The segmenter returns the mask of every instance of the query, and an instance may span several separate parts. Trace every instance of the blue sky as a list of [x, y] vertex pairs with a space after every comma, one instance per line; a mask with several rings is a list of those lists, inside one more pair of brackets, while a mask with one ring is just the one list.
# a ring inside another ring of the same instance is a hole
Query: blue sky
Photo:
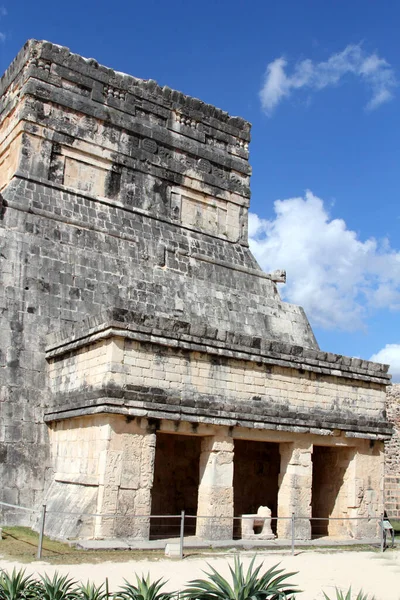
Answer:
[[400, 380], [400, 273], [399, 204], [400, 46], [398, 39], [400, 4], [391, 0], [335, 1], [205, 0], [201, 2], [149, 0], [145, 2], [77, 0], [67, 2], [0, 0], [0, 69], [4, 70], [28, 38], [45, 39], [68, 46], [71, 50], [138, 77], [151, 78], [252, 121], [251, 163], [253, 167], [250, 231], [252, 248], [264, 269], [286, 268], [288, 284], [280, 289], [284, 299], [303, 305], [312, 323], [322, 350], [391, 362], [394, 375]]

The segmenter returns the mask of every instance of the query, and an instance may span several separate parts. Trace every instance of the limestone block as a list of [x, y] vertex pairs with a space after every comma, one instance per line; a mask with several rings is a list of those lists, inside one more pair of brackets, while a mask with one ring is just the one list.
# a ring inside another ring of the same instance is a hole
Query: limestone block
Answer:
[[297, 518], [295, 522], [295, 539], [311, 539], [311, 529], [309, 519], [311, 515], [312, 473], [312, 446], [306, 440], [296, 443], [284, 443], [280, 445], [281, 467], [279, 479], [277, 535], [286, 540], [291, 537], [291, 523], [290, 519], [293, 512]]
[[167, 543], [165, 547], [165, 555], [169, 557], [180, 557], [180, 544], [174, 543]]
[[202, 442], [200, 461], [200, 482], [198, 496], [198, 515], [203, 518], [197, 518], [196, 535], [208, 539], [231, 539], [233, 529], [233, 452], [234, 444], [231, 437], [219, 435], [219, 436], [204, 438]]

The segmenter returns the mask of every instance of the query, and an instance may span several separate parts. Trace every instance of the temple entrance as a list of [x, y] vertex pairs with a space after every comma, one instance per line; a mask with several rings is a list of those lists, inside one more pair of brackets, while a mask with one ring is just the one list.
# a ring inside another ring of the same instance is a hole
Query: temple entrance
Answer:
[[[161, 433], [157, 432], [154, 477], [152, 492], [152, 502], [151, 515], [180, 515], [183, 509], [187, 515], [196, 515], [197, 509], [199, 478], [199, 463], [202, 437]], [[180, 518], [168, 519], [162, 518], [151, 518], [150, 531], [150, 539], [174, 537], [180, 536]], [[195, 535], [196, 519], [190, 519], [185, 522], [185, 535]]]
[[313, 466], [312, 495], [312, 518], [321, 520], [311, 520], [312, 537], [332, 536], [346, 534], [349, 524], [344, 520], [333, 520], [329, 522], [327, 518], [338, 519], [346, 516], [348, 512], [347, 488], [345, 484], [347, 477], [349, 464], [354, 455], [354, 450], [350, 448], [345, 448], [314, 446], [312, 458]]
[[[267, 506], [271, 509], [272, 517], [277, 517], [278, 478], [280, 469], [280, 463], [279, 444], [274, 443], [243, 440], [235, 440], [234, 455], [234, 476], [233, 480], [234, 490], [234, 516], [238, 517], [244, 514], [255, 514], [260, 506]], [[234, 537], [238, 539], [241, 535], [240, 520], [235, 519], [234, 526]], [[272, 520], [272, 531], [276, 534], [276, 520]], [[261, 533], [257, 529], [254, 533]]]

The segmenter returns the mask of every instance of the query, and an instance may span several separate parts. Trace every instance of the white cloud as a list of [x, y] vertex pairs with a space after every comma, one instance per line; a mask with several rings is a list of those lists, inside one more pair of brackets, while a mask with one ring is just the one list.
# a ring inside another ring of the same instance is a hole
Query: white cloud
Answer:
[[328, 329], [336, 328], [349, 331], [363, 328], [367, 318], [374, 309], [381, 308], [400, 309], [400, 253], [391, 249], [387, 239], [379, 243], [373, 238], [361, 241], [355, 232], [347, 228], [345, 221], [338, 219], [331, 219], [321, 199], [308, 190], [304, 196], [274, 202], [275, 216], [273, 220], [260, 219], [256, 214], [249, 214], [249, 240], [251, 249], [264, 270], [287, 269], [287, 284], [281, 288], [281, 293], [286, 300], [303, 306], [310, 319], [315, 325]]
[[[0, 20], [8, 14], [6, 8], [2, 5], [0, 5]], [[0, 31], [0, 43], [4, 43], [7, 37], [5, 33]]]
[[390, 365], [390, 369], [389, 371], [393, 377], [393, 382], [400, 382], [400, 344], [387, 344], [386, 346], [370, 357], [370, 360]]
[[316, 63], [309, 59], [304, 59], [296, 64], [291, 74], [286, 74], [287, 61], [282, 57], [276, 59], [267, 65], [264, 84], [260, 92], [261, 105], [267, 115], [271, 115], [273, 111], [280, 101], [289, 96], [293, 91], [303, 88], [318, 91], [330, 86], [336, 85], [348, 74], [358, 77], [366, 84], [372, 95], [366, 106], [367, 110], [373, 110], [393, 98], [393, 91], [397, 84], [394, 71], [388, 62], [375, 53], [367, 55], [360, 44], [356, 45], [352, 44], [346, 47], [343, 51], [333, 55], [326, 61]]

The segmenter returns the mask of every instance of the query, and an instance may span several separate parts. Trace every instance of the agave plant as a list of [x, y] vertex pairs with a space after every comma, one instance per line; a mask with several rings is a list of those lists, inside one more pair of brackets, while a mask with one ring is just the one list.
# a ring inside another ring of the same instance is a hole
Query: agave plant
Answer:
[[40, 597], [38, 594], [39, 583], [30, 576], [25, 576], [25, 570], [22, 569], [17, 572], [14, 568], [10, 576], [6, 571], [1, 571], [0, 576], [0, 600], [32, 600]]
[[160, 591], [164, 586], [166, 582], [160, 579], [151, 583], [149, 573], [146, 577], [142, 576], [140, 579], [136, 574], [136, 585], [132, 584], [125, 580], [126, 585], [122, 587], [122, 591], [116, 593], [113, 597], [117, 600], [170, 600], [175, 594], [175, 592], [168, 593]]
[[[342, 591], [336, 588], [336, 596], [334, 600], [352, 600], [351, 590], [351, 586], [345, 594]], [[360, 590], [354, 600], [375, 600], [374, 597], [371, 597], [366, 594], [361, 590]], [[323, 592], [324, 594], [325, 600], [330, 600], [330, 599], [325, 592]]]
[[277, 564], [259, 576], [262, 563], [253, 570], [254, 562], [256, 557], [253, 558], [246, 573], [244, 573], [243, 566], [238, 557], [235, 557], [234, 567], [230, 569], [232, 580], [232, 585], [225, 579], [210, 565], [211, 573], [206, 573], [209, 579], [197, 579], [189, 582], [189, 586], [182, 592], [181, 597], [188, 600], [281, 600], [293, 598], [299, 591], [295, 585], [288, 584], [286, 580], [296, 573], [284, 573], [284, 569], [279, 569]]
[[51, 579], [47, 574], [41, 576], [41, 587], [40, 594], [36, 597], [42, 600], [74, 600], [78, 597], [77, 592], [76, 582], [68, 577], [67, 575], [61, 576], [56, 571]]
[[104, 589], [104, 584], [97, 586], [93, 582], [92, 584], [88, 580], [86, 584], [80, 584], [76, 590], [76, 598], [84, 600], [103, 600], [108, 599], [108, 595], [106, 589]]

